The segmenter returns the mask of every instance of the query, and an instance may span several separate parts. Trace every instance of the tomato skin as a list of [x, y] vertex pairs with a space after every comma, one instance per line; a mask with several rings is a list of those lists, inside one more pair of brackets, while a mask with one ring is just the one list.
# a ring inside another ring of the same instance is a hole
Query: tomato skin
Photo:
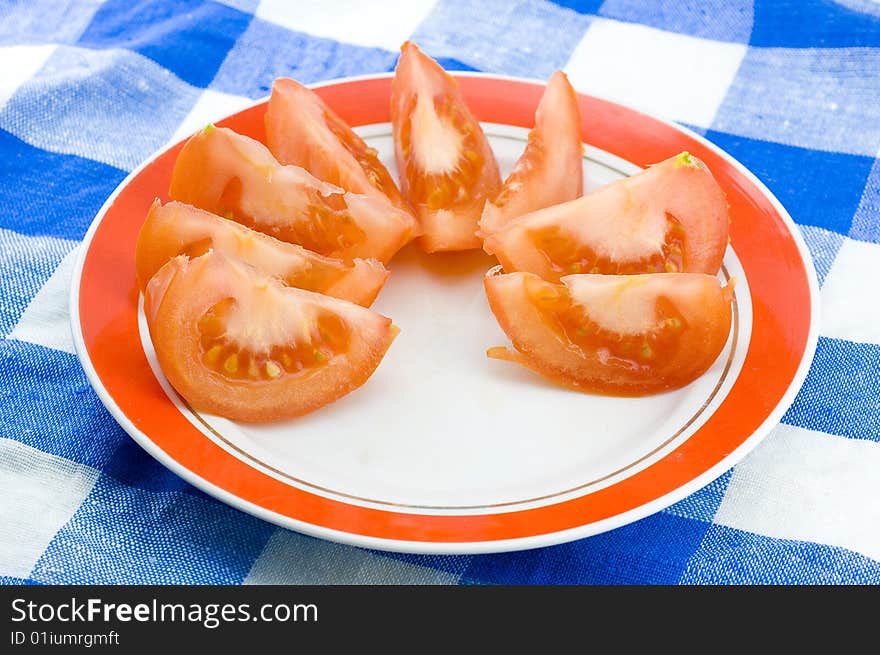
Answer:
[[[716, 277], [702, 274], [654, 274], [627, 276], [577, 275], [565, 276], [560, 284], [548, 282], [531, 273], [498, 274], [495, 268], [483, 279], [491, 310], [516, 349], [492, 348], [487, 353], [490, 357], [518, 363], [559, 384], [582, 391], [619, 396], [642, 396], [679, 388], [691, 382], [704, 373], [723, 350], [730, 332], [733, 283], [723, 288]], [[606, 326], [605, 341], [577, 343], [570, 330], [560, 329], [560, 315], [542, 310], [542, 293], [574, 305], [577, 312], [584, 312], [583, 326], [597, 320]], [[614, 355], [615, 341], [635, 338], [651, 342], [650, 333], [665, 329], [658, 308], [662, 302], [675, 309], [677, 330], [662, 351], [647, 351], [645, 358], [635, 355], [630, 359]], [[607, 326], [619, 323], [617, 328]]]
[[209, 126], [191, 137], [180, 152], [174, 166], [169, 193], [171, 198], [231, 219], [281, 240], [296, 243], [325, 256], [347, 260], [358, 258], [375, 258], [385, 263], [419, 232], [418, 224], [411, 215], [369, 195], [351, 193], [316, 178], [301, 167], [280, 165], [263, 144], [226, 128]]
[[536, 111], [534, 129], [530, 132], [526, 147], [498, 194], [486, 202], [479, 225], [481, 238], [497, 231], [519, 216], [560, 203], [576, 199], [583, 194], [583, 146], [581, 138], [581, 118], [576, 94], [565, 74], [557, 70], [550, 79]]
[[420, 51], [416, 45], [408, 41], [403, 44], [392, 84], [391, 115], [396, 159], [402, 193], [414, 209], [423, 231], [418, 244], [427, 252], [463, 250], [479, 248], [482, 242], [476, 233], [485, 201], [501, 189], [501, 180], [494, 154], [482, 129], [467, 107], [455, 80], [435, 61]]
[[[171, 384], [197, 410], [247, 422], [273, 421], [302, 415], [334, 401], [364, 384], [379, 364], [398, 331], [389, 319], [363, 307], [324, 295], [285, 286], [277, 280], [215, 251], [193, 259], [179, 255], [165, 264], [148, 283], [145, 293], [144, 309], [159, 364]], [[283, 373], [271, 380], [232, 379], [205, 366], [199, 322], [212, 307], [231, 298], [238, 302], [269, 306], [289, 319], [269, 326], [255, 322], [272, 316], [247, 316], [257, 326], [256, 334], [284, 333], [291, 319], [294, 323], [320, 311], [333, 316], [347, 327], [350, 340], [346, 352], [332, 355], [323, 365], [304, 369], [294, 374]]]
[[317, 178], [355, 193], [371, 195], [390, 202], [399, 209], [411, 213], [411, 209], [402, 196], [393, 178], [379, 159], [375, 150], [371, 148], [312, 90], [289, 78], [278, 78], [274, 81], [265, 116], [266, 144], [279, 163], [303, 167]]
[[288, 285], [329, 295], [365, 306], [372, 303], [390, 274], [380, 261], [356, 259], [351, 263], [325, 257], [294, 244], [283, 242], [234, 222], [185, 204], [174, 201], [162, 205], [157, 199], [151, 207], [139, 234], [136, 247], [136, 268], [139, 287], [143, 291], [151, 277], [171, 258], [183, 254], [194, 256], [213, 249], [235, 258], [283, 281]]
[[[665, 272], [695, 272], [715, 275], [720, 268], [729, 238], [728, 206], [723, 192], [703, 162], [687, 153], [681, 153], [628, 178], [614, 182], [574, 200], [526, 214], [484, 240], [484, 251], [495, 255], [507, 271], [529, 271], [553, 282], [570, 273], [631, 274]], [[542, 240], [548, 234], [559, 240], [552, 247], [543, 245]], [[565, 251], [566, 259], [559, 255], [560, 249]], [[588, 257], [580, 259], [583, 252], [590, 253]]]

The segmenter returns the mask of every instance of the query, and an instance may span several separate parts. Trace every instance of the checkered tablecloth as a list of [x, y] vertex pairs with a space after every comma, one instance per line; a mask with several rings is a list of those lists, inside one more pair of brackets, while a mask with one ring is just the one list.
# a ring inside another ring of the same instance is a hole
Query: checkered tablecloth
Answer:
[[[880, 3], [870, 0], [609, 0], [521, 1], [419, 0], [397, 3], [263, 0], [194, 1], [0, 1], [0, 583], [880, 583], [880, 46]], [[280, 529], [210, 498], [159, 465], [128, 437], [103, 407], [84, 375], [71, 343], [67, 298], [78, 245], [98, 209], [131, 169], [164, 144], [267, 94], [275, 76], [292, 76], [305, 83], [358, 74], [393, 70], [400, 42], [410, 37], [446, 66], [546, 79], [554, 69], [563, 67], [578, 90], [616, 100], [688, 125], [744, 163], [777, 195], [798, 224], [811, 250], [821, 285], [822, 320], [817, 354], [805, 383], [782, 423], [746, 459], [702, 490], [655, 515], [609, 533], [553, 547], [508, 554], [469, 556], [400, 555], [343, 546]]]

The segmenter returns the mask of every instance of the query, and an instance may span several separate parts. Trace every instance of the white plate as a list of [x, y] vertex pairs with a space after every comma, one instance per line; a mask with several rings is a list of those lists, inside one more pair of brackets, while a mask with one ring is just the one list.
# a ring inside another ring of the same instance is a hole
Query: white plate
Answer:
[[[724, 351], [705, 375], [683, 389], [644, 398], [616, 398], [578, 393], [551, 385], [527, 370], [485, 358], [486, 348], [508, 342], [488, 308], [481, 279], [495, 261], [481, 252], [426, 255], [409, 245], [390, 264], [392, 275], [373, 307], [403, 329], [378, 369], [363, 387], [326, 408], [295, 420], [258, 426], [195, 413], [175, 394], [158, 367], [134, 287], [132, 240], [154, 195], [164, 196], [175, 149], [160, 155], [127, 178], [98, 215], [84, 242], [72, 290], [73, 328], [78, 351], [91, 381], [114, 416], [141, 445], [184, 478], [226, 502], [276, 523], [314, 535], [364, 546], [416, 552], [484, 552], [534, 547], [584, 536], [630, 522], [665, 506], [702, 486], [731, 466], [772, 427], [790, 403], [807, 370], [816, 341], [817, 287], [809, 256], [797, 230], [776, 199], [740, 165], [694, 134], [601, 100], [583, 98], [592, 107], [614, 109], [619, 123], [633, 122], [632, 132], [661, 133], [678, 141], [668, 156], [686, 148], [709, 162], [735, 209], [758, 207], [758, 211], [733, 213], [732, 237], [720, 278], [737, 277], [733, 330]], [[461, 76], [462, 89], [484, 115], [480, 98], [488, 93], [526, 101], [513, 122], [508, 105], [483, 126], [505, 176], [523, 150], [540, 86], [507, 78]], [[636, 164], [590, 145], [584, 159], [585, 191], [640, 170]], [[346, 99], [386, 93], [387, 75], [324, 85], [325, 99], [344, 116]], [[746, 238], [744, 263], [738, 258], [738, 221], [755, 223], [780, 252], [776, 270]], [[356, 128], [395, 174], [389, 123], [371, 123]], [[222, 123], [244, 132], [254, 129], [262, 103]], [[742, 379], [747, 356], [780, 375]], [[783, 284], [808, 301], [799, 311], [778, 299]], [[733, 391], [737, 383], [753, 385], [759, 410], [744, 407], [753, 394]], [[128, 356], [129, 379], [119, 379], [108, 367]], [[753, 345], [753, 299], [758, 298], [763, 314]], [[740, 424], [720, 430], [712, 424], [731, 411]], [[127, 354], [108, 359], [109, 339]], [[785, 344], [777, 335], [779, 322], [794, 338]], [[112, 283], [101, 277], [113, 270], [123, 281]], [[107, 330], [107, 321], [119, 323], [118, 334]], [[166, 394], [157, 398], [156, 381]], [[765, 360], [779, 356], [779, 367]]]

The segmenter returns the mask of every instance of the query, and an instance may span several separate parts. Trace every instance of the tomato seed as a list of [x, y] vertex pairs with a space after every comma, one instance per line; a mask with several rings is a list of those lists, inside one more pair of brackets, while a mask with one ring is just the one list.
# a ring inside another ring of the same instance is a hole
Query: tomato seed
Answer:
[[213, 346], [204, 353], [203, 360], [204, 362], [212, 367], [216, 365], [219, 360], [219, 357], [223, 349], [223, 346], [218, 344]]
[[278, 364], [271, 360], [270, 360], [265, 363], [265, 371], [267, 376], [271, 379], [277, 378], [281, 375], [282, 369]]

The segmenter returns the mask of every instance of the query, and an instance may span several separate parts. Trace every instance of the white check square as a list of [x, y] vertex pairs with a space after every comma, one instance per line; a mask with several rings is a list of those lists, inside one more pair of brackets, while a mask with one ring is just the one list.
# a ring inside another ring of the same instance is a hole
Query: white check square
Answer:
[[206, 89], [199, 97], [194, 106], [170, 139], [170, 143], [175, 143], [190, 136], [207, 125], [228, 115], [236, 112], [253, 103], [252, 99], [242, 96], [234, 95]]
[[746, 53], [747, 45], [714, 41], [607, 19], [596, 19], [591, 24], [564, 69], [575, 87], [580, 91], [632, 106], [646, 112], [701, 127], [710, 126]]
[[437, 0], [422, 0], [385, 2], [378, 0], [339, 0], [335, 2], [327, 2], [320, 0], [303, 0], [293, 3], [283, 0], [262, 0], [256, 12], [257, 17], [289, 29], [350, 44], [396, 51], [432, 9]]
[[460, 576], [452, 573], [398, 560], [348, 545], [338, 544], [280, 529], [273, 534], [262, 553], [253, 566], [244, 583], [256, 585], [287, 584], [425, 584], [443, 585], [456, 584]]
[[0, 48], [0, 89], [0, 106], [6, 103], [20, 86], [36, 74], [57, 47], [56, 45], [21, 45]]
[[874, 282], [880, 278], [880, 244], [861, 241], [845, 238], [825, 280], [821, 293], [821, 332], [822, 336], [863, 343], [880, 344], [880, 303], [866, 295]]
[[70, 328], [69, 295], [78, 246], [67, 254], [30, 302], [8, 337], [53, 349], [76, 354]]
[[95, 484], [99, 473], [95, 469], [52, 455], [10, 439], [0, 437], [0, 508], [0, 575], [24, 578], [28, 576], [57, 532], [74, 514]]
[[880, 498], [877, 493], [877, 471], [880, 466], [880, 450], [872, 441], [846, 438], [782, 424], [747, 457], [734, 468], [727, 491], [713, 521], [718, 524], [779, 539], [801, 540], [847, 548], [875, 559], [880, 558]]

